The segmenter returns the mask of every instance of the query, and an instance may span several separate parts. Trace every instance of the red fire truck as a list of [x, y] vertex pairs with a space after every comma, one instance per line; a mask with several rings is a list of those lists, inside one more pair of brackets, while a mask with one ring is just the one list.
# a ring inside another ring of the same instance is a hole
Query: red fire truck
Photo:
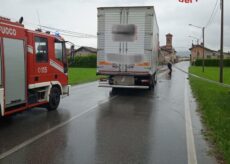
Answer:
[[5, 116], [34, 107], [40, 106], [45, 107], [49, 110], [56, 110], [59, 104], [61, 95], [69, 95], [69, 90], [67, 68], [67, 58], [65, 45], [65, 41], [59, 36], [50, 34], [49, 32], [42, 32], [38, 30], [33, 31], [26, 29], [22, 23], [22, 19], [18, 22], [13, 22], [6, 18], [0, 17], [0, 116]]

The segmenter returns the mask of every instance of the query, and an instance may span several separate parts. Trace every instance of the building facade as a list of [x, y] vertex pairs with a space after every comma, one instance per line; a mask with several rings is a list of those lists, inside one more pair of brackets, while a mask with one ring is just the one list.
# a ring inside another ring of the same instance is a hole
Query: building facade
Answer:
[[166, 35], [166, 45], [160, 47], [159, 59], [159, 63], [161, 64], [165, 64], [169, 62], [174, 63], [175, 63], [177, 58], [176, 57], [176, 52], [174, 48], [173, 49], [172, 41], [173, 35], [169, 33], [169, 34]]
[[76, 50], [75, 51], [75, 55], [80, 56], [95, 55], [97, 54], [97, 49], [92, 47], [82, 47], [84, 46], [81, 47]]
[[[191, 51], [191, 62], [193, 62], [198, 59], [203, 59], [203, 44], [202, 43], [200, 44], [195, 45], [193, 43], [192, 46], [189, 50]], [[219, 59], [220, 56], [220, 52], [218, 51], [212, 50], [208, 48], [204, 47], [204, 59]], [[226, 53], [225, 51], [224, 53], [224, 59], [230, 59], [230, 52]]]

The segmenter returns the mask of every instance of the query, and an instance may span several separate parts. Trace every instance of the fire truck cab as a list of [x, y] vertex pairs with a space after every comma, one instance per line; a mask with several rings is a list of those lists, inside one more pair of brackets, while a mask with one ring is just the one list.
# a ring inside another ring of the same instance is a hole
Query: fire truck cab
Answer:
[[65, 41], [59, 36], [39, 31], [34, 31], [26, 29], [21, 23], [15, 22], [11, 22], [10, 19], [0, 17], [0, 116], [5, 116], [34, 107], [43, 106], [50, 110], [55, 110], [59, 104], [61, 95], [69, 95], [69, 90], [67, 68], [67, 59]]

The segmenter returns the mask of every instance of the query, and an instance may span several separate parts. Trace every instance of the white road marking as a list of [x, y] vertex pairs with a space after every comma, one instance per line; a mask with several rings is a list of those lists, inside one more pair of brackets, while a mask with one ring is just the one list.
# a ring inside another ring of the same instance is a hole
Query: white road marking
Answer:
[[188, 96], [188, 85], [187, 76], [185, 76], [185, 85], [184, 96], [185, 112], [185, 116], [186, 130], [186, 134], [187, 150], [188, 164], [197, 164], [196, 149], [195, 150], [194, 138], [192, 126], [191, 116], [190, 109], [189, 101]]
[[[2, 159], [12, 154], [25, 147], [29, 145], [48, 134], [51, 133], [56, 130], [68, 124], [74, 120], [84, 115], [85, 114], [90, 112], [91, 111], [96, 110], [96, 109], [98, 106], [98, 104], [93, 106], [87, 110], [82, 112], [79, 114], [74, 116], [68, 120], [60, 124], [55, 126], [52, 128], [45, 131], [38, 135], [31, 138], [7, 151], [1, 154], [0, 155], [0, 159]], [[114, 96], [114, 97], [103, 100], [105, 101], [100, 102], [100, 104], [103, 104], [119, 96]]]

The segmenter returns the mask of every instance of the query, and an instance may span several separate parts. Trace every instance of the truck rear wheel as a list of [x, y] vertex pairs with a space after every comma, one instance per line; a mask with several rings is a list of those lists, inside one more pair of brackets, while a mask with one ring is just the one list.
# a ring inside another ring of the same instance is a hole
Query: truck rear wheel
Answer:
[[150, 90], [154, 89], [156, 82], [156, 74], [153, 74], [153, 76], [150, 76], [149, 90]]
[[52, 110], [56, 110], [59, 105], [60, 101], [60, 97], [61, 93], [60, 89], [56, 87], [52, 87], [50, 93], [49, 98], [49, 102], [47, 106], [47, 109], [51, 111]]
[[153, 80], [154, 78], [154, 85], [158, 84], [157, 83], [157, 74], [155, 72], [154, 76]]
[[149, 85], [149, 90], [150, 90], [154, 89], [154, 84], [153, 83]]

